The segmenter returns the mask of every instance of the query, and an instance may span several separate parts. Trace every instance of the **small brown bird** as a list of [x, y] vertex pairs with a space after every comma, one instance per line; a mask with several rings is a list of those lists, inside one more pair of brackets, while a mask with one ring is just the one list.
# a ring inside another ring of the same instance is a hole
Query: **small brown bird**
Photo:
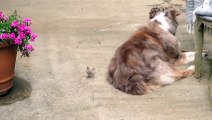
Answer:
[[94, 78], [94, 76], [96, 72], [95, 73], [95, 68], [91, 69], [87, 66], [86, 72], [87, 74], [87, 78]]

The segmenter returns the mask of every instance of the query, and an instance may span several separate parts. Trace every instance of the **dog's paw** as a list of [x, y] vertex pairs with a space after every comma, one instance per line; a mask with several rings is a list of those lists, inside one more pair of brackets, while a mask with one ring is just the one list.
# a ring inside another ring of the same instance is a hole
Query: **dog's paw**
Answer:
[[202, 52], [202, 56], [205, 57], [207, 57], [210, 51], [208, 50], [203, 50]]
[[195, 66], [193, 65], [187, 68], [188, 69], [194, 71], [195, 70]]
[[195, 70], [195, 66], [193, 65], [187, 68], [185, 73], [183, 74], [187, 77], [192, 76], [194, 74]]
[[192, 75], [193, 74], [195, 70], [195, 66], [193, 65], [189, 67], [188, 66], [187, 70], [191, 70], [192, 71]]

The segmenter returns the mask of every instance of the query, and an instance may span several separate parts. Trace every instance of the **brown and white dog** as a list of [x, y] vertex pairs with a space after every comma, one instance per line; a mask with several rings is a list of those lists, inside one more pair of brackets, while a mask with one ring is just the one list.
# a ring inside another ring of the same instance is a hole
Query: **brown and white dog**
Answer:
[[194, 66], [190, 66], [185, 70], [177, 70], [175, 65], [180, 65], [189, 63], [194, 60], [194, 52], [181, 52], [178, 42], [176, 39], [175, 34], [178, 24], [176, 17], [181, 14], [175, 8], [171, 7], [164, 8], [154, 8], [150, 11], [149, 22], [136, 31], [127, 41], [116, 50], [115, 54], [110, 63], [108, 67], [108, 81], [116, 88], [124, 92], [135, 95], [139, 95], [146, 94], [158, 87], [171, 84], [175, 81], [187, 77], [191, 76], [194, 72]]

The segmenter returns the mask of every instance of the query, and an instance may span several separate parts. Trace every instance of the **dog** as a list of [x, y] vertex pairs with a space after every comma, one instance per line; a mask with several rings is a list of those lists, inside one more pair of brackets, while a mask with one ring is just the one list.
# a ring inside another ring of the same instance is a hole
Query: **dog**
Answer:
[[178, 70], [175, 66], [180, 65], [187, 64], [194, 61], [195, 57], [194, 58], [195, 52], [181, 52], [179, 42], [176, 38], [175, 35], [178, 26], [177, 17], [181, 14], [177, 9], [171, 6], [162, 8], [157, 7], [150, 9], [149, 16], [150, 20], [144, 25], [140, 28], [124, 43], [117, 49], [114, 56], [111, 60], [108, 67], [108, 73], [107, 80], [116, 88], [120, 90], [129, 94], [136, 95], [141, 95], [149, 93], [153, 91], [157, 88], [163, 86], [172, 84], [175, 81], [191, 76], [194, 72], [195, 68], [193, 65], [184, 70]]

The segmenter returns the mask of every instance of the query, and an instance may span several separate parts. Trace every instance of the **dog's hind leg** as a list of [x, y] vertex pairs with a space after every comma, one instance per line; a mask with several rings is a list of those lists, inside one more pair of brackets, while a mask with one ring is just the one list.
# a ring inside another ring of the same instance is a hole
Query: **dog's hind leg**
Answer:
[[176, 70], [175, 69], [173, 78], [176, 80], [180, 80], [184, 78], [188, 77], [194, 74], [195, 68], [194, 66], [191, 66], [189, 67], [185, 70]]
[[195, 52], [182, 52], [179, 57], [174, 63], [174, 65], [182, 65], [190, 63], [194, 61], [195, 59]]
[[[195, 52], [182, 52], [179, 57], [174, 63], [176, 65], [184, 65], [190, 63], [192, 63], [195, 59]], [[208, 50], [203, 50], [202, 52], [202, 56], [205, 57], [207, 57], [209, 52]]]

